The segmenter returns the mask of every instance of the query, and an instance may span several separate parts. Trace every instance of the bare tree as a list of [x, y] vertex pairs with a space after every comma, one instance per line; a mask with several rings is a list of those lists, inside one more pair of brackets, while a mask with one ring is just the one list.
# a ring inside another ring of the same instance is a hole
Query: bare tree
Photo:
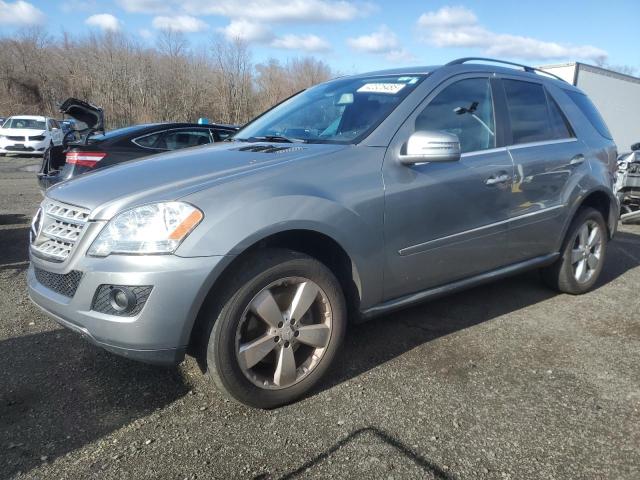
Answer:
[[0, 37], [0, 113], [6, 115], [27, 113], [57, 115], [57, 104], [71, 95], [102, 106], [106, 113], [107, 127], [112, 128], [136, 123], [160, 121], [192, 121], [201, 116], [220, 122], [241, 124], [295, 92], [332, 77], [331, 69], [324, 62], [308, 57], [294, 59], [282, 64], [274, 59], [254, 66], [251, 61], [251, 52], [244, 42], [215, 38], [211, 44], [192, 47], [183, 35], [175, 32], [161, 32], [153, 49], [141, 44], [127, 34], [112, 32], [76, 37], [63, 32], [59, 38], [54, 38], [41, 29], [27, 29], [9, 37]]

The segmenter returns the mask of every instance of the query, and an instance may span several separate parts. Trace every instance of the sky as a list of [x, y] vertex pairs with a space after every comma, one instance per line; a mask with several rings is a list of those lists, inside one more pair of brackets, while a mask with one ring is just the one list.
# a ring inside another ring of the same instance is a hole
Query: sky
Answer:
[[155, 44], [158, 33], [166, 29], [183, 32], [192, 45], [206, 44], [218, 36], [242, 40], [250, 45], [254, 63], [274, 58], [284, 62], [288, 58], [311, 55], [326, 62], [335, 70], [345, 74], [396, 66], [441, 64], [453, 59], [466, 56], [485, 56], [539, 65], [578, 61], [630, 66], [640, 73], [637, 20], [640, 16], [640, 0], [591, 1], [587, 0], [486, 1], [368, 0], [364, 1], [324, 0], [0, 0], [0, 35], [12, 35], [22, 28], [40, 25], [54, 36], [65, 31], [75, 35], [85, 35], [90, 32], [121, 31], [150, 46]]

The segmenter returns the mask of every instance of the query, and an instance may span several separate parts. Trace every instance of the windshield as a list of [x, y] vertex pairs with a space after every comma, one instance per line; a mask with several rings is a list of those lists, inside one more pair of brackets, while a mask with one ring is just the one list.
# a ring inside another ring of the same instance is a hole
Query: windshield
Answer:
[[45, 123], [43, 120], [39, 120], [19, 118], [9, 118], [4, 124], [1, 128], [25, 129], [45, 130]]
[[412, 75], [410, 76], [374, 76], [366, 78], [355, 78], [339, 79], [313, 87], [285, 101], [256, 119], [236, 134], [233, 140], [246, 141], [300, 141], [308, 143], [354, 143], [365, 137], [390, 114], [397, 105], [424, 79], [425, 75]]

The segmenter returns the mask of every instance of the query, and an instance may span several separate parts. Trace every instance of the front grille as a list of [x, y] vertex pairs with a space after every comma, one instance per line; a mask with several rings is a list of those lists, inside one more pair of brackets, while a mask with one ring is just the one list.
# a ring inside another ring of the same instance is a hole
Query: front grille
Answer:
[[16, 141], [25, 141], [26, 139], [26, 137], [22, 136], [7, 136], [8, 141], [9, 140]]
[[[122, 316], [135, 316], [142, 310], [152, 290], [153, 286], [129, 286], [107, 285], [100, 285], [95, 293], [91, 309], [95, 311], [111, 315]], [[111, 304], [111, 290], [118, 287], [125, 288], [131, 291], [135, 297], [136, 301], [135, 306], [131, 309], [127, 311], [119, 311], [113, 308]]]
[[32, 228], [32, 252], [36, 255], [57, 262], [61, 262], [68, 258], [84, 232], [90, 212], [85, 209], [45, 199], [42, 206], [35, 219]]
[[39, 283], [51, 290], [66, 297], [72, 298], [75, 294], [82, 277], [82, 272], [78, 271], [72, 271], [66, 274], [59, 274], [43, 270], [37, 267], [34, 267], [35, 276]]

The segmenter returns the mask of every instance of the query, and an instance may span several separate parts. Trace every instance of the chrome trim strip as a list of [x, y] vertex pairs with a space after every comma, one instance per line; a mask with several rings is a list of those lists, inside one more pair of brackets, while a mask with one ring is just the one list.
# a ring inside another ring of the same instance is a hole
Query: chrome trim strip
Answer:
[[468, 234], [478, 232], [483, 230], [497, 227], [506, 224], [537, 215], [564, 208], [567, 206], [562, 204], [551, 207], [524, 214], [519, 216], [472, 229], [431, 240], [429, 241], [404, 248], [398, 251], [399, 255], [404, 256], [423, 251], [428, 246], [431, 244], [442, 241], [452, 239]]
[[560, 144], [565, 143], [569, 143], [578, 142], [578, 138], [572, 137], [570, 138], [551, 140], [541, 141], [524, 143], [522, 144], [516, 144], [508, 146], [507, 149], [511, 150], [515, 150], [519, 149], [524, 148], [539, 146]]
[[507, 147], [495, 147], [490, 149], [478, 150], [469, 152], [465, 152], [461, 154], [461, 158], [463, 158], [480, 155], [485, 154], [496, 153], [504, 151], [508, 150], [507, 149]]

